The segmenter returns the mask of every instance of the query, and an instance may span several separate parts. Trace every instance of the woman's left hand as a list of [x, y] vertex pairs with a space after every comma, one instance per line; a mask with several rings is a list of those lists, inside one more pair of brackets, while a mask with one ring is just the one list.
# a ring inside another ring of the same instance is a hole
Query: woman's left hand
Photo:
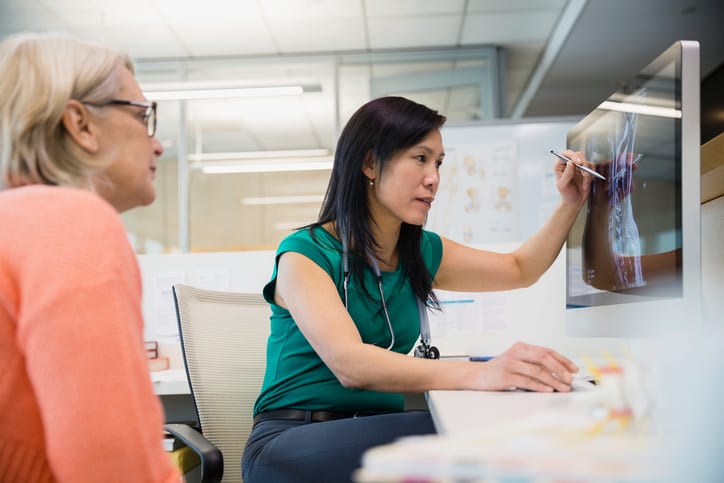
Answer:
[[593, 175], [575, 167], [574, 164], [578, 164], [595, 170], [596, 166], [592, 163], [587, 161], [583, 153], [569, 150], [565, 150], [563, 154], [573, 161], [570, 164], [557, 159], [554, 165], [554, 169], [557, 179], [557, 188], [564, 202], [582, 206], [588, 198], [591, 188], [591, 183], [593, 180]]

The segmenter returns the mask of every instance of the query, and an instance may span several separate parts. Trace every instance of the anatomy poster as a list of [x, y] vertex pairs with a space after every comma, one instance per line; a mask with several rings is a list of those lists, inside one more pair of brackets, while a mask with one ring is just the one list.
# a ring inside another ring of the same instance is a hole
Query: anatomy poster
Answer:
[[517, 198], [517, 165], [516, 144], [512, 142], [476, 144], [446, 146], [446, 154], [440, 173], [441, 177], [440, 186], [425, 228], [465, 244], [493, 243], [518, 240]]

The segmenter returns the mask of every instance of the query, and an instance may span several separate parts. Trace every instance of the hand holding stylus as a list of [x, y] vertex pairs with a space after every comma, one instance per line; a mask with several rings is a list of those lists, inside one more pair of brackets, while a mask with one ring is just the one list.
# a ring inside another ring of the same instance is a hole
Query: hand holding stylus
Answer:
[[[563, 154], [556, 154], [558, 158], [553, 167], [557, 180], [556, 187], [561, 196], [561, 200], [567, 205], [577, 206], [579, 210], [588, 199], [592, 189], [597, 183], [591, 171], [595, 172], [598, 167], [587, 161], [583, 153], [570, 150], [566, 150]], [[600, 172], [595, 174], [600, 176]]]
[[574, 164], [578, 168], [584, 171], [589, 173], [598, 178], [605, 181], [606, 178], [594, 170], [580, 164], [575, 163], [567, 157], [554, 151], [555, 150], [550, 150], [550, 153], [557, 157], [566, 164], [570, 162]]

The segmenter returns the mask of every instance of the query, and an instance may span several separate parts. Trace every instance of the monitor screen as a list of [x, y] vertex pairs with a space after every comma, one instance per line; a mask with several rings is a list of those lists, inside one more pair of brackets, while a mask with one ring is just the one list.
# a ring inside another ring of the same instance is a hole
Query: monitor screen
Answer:
[[673, 45], [618, 89], [570, 131], [567, 137], [567, 147], [584, 153], [606, 180], [595, 179], [587, 205], [580, 213], [569, 236], [566, 247], [567, 273], [566, 310], [567, 334], [577, 336], [631, 337], [654, 334], [669, 328], [678, 321], [698, 315], [700, 286], [699, 187], [699, 43], [683, 41]]

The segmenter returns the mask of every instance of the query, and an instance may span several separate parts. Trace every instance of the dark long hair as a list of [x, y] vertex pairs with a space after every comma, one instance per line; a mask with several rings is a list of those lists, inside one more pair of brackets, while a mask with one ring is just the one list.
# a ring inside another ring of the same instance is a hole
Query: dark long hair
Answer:
[[[334, 221], [339, 239], [346, 237], [350, 251], [350, 268], [353, 275], [361, 281], [367, 253], [373, 253], [376, 246], [370, 227], [370, 212], [367, 195], [369, 181], [361, 170], [370, 152], [381, 176], [389, 160], [400, 151], [414, 146], [431, 132], [442, 127], [446, 118], [430, 108], [401, 97], [382, 97], [370, 101], [357, 110], [348, 121], [339, 138], [330, 179], [318, 220], [313, 226]], [[430, 299], [437, 305], [432, 289], [432, 277], [422, 258], [421, 251], [422, 226], [408, 224], [403, 221], [397, 246], [400, 262], [416, 296], [425, 303]]]

